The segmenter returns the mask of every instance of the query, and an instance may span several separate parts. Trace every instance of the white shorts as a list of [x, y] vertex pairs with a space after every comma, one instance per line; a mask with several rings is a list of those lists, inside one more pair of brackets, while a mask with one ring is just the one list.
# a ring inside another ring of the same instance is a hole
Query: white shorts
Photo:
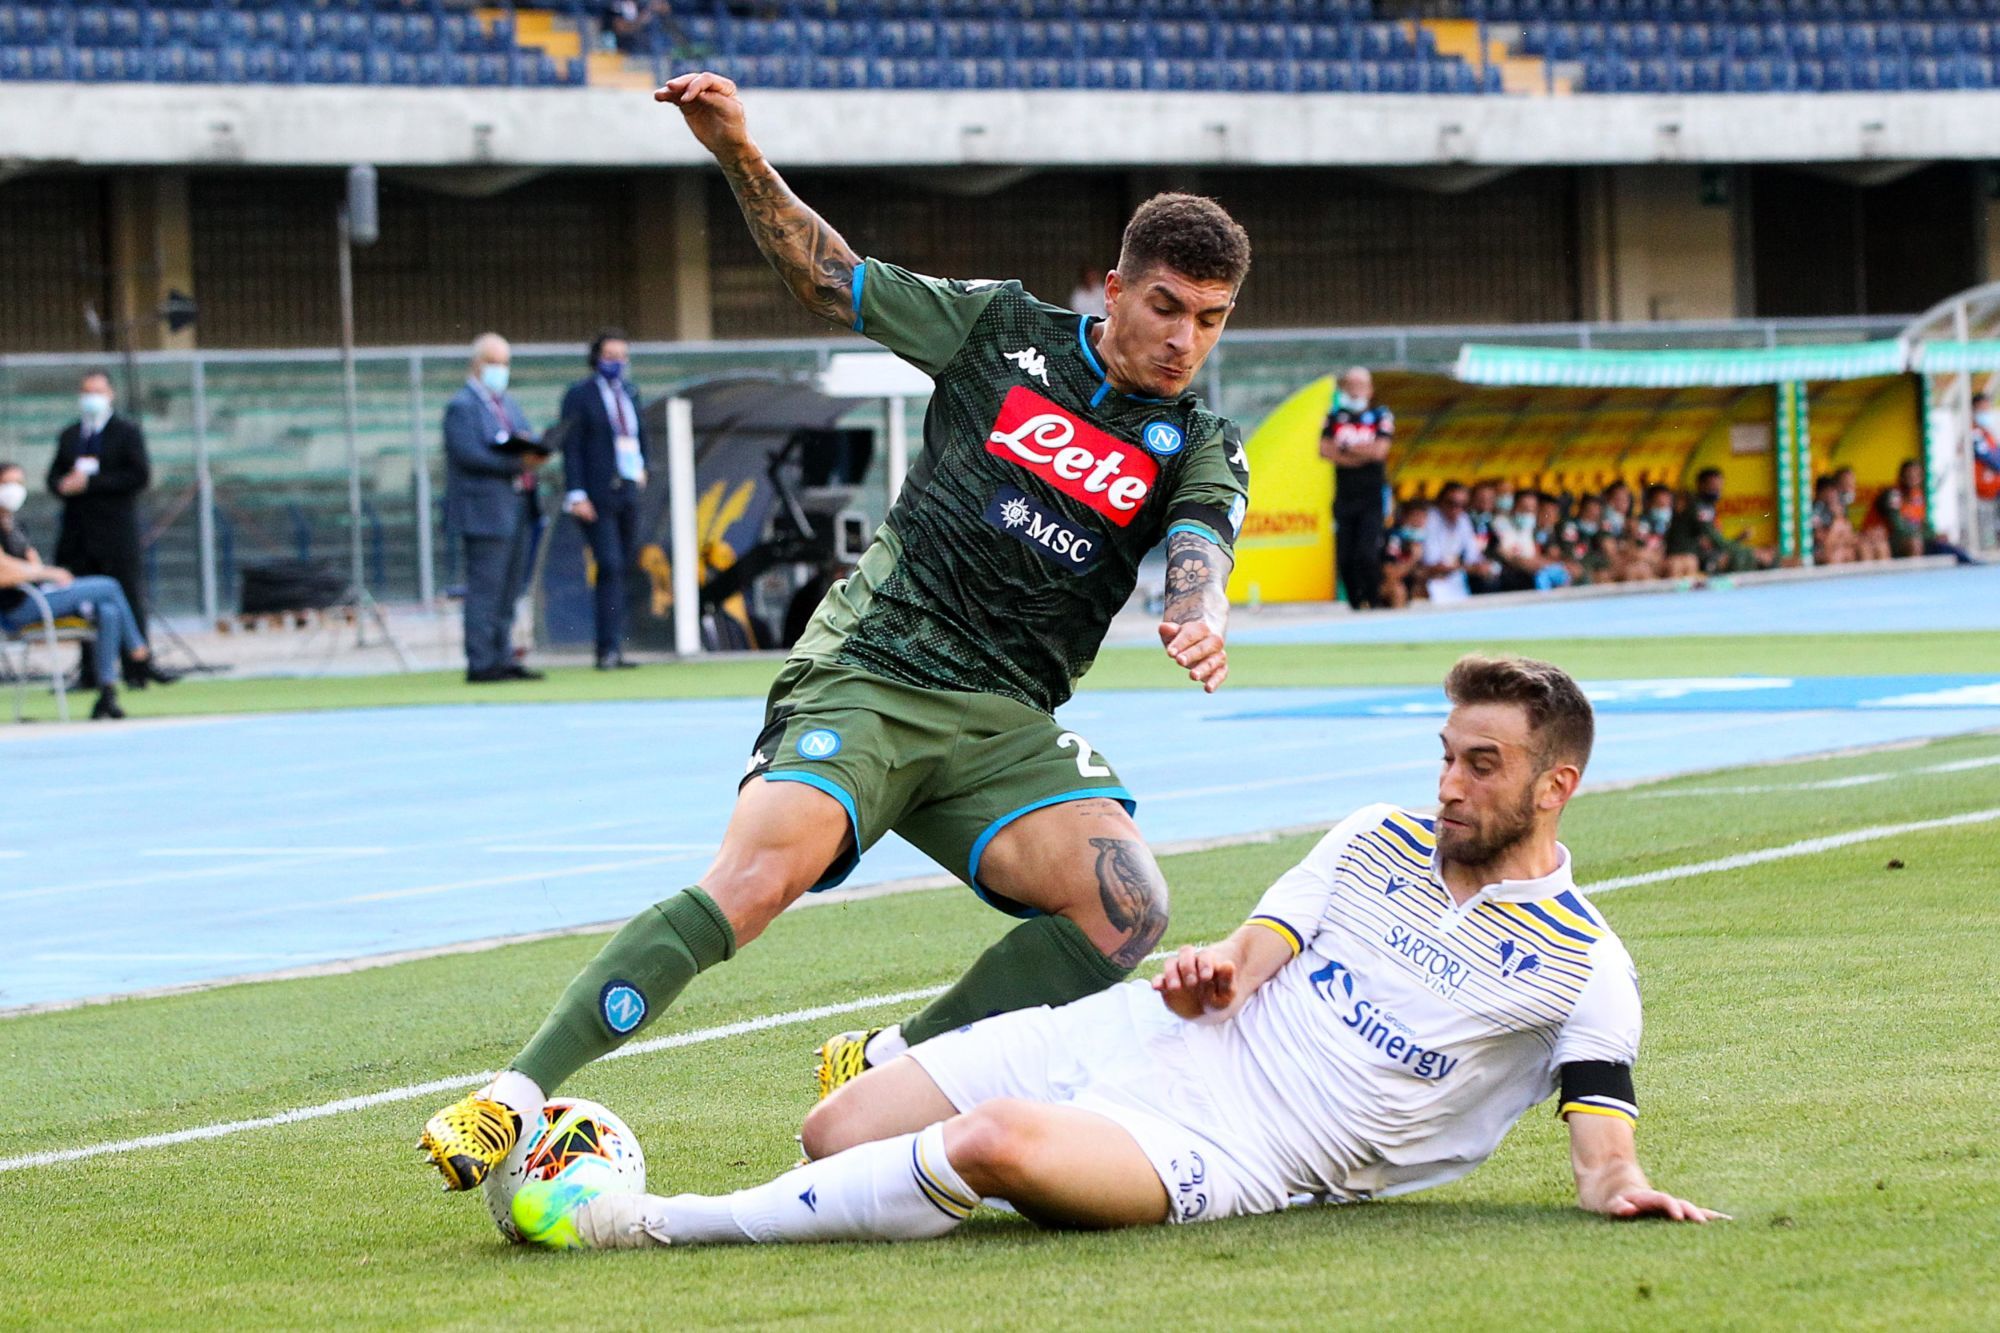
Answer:
[[1149, 1159], [1168, 1193], [1170, 1221], [1187, 1222], [1276, 1211], [1289, 1203], [1283, 1173], [1240, 1128], [1245, 1112], [1226, 1103], [1226, 1077], [1188, 1041], [1190, 1025], [1167, 1010], [1148, 982], [1134, 980], [1060, 1008], [1041, 1007], [999, 1015], [916, 1046], [909, 1052], [959, 1112], [1003, 1097], [1072, 1106], [1109, 1118], [1129, 1133]]

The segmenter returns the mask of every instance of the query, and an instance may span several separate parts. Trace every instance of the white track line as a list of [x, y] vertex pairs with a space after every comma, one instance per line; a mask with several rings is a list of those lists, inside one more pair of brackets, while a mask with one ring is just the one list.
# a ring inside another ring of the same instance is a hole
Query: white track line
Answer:
[[[245, 1120], [220, 1123], [134, 1139], [29, 1154], [0, 1160], [0, 1173], [227, 1136], [411, 1100], [489, 1081], [498, 1071], [487, 1071], [425, 1082]], [[1813, 854], [1890, 836], [2000, 820], [2000, 806], [1941, 818], [1867, 828], [1751, 852], [1598, 882], [1585, 888], [1586, 893], [1597, 894]], [[610, 1060], [712, 1042], [732, 1037], [932, 997], [947, 989], [940, 985], [785, 1012], [631, 1043], [600, 1058]]]
[[1870, 785], [1918, 775], [1957, 773], [2000, 765], [2000, 755], [1992, 755], [1911, 769], [1857, 774], [1836, 778], [1785, 784], [1709, 786], [1632, 793], [1638, 799], [1660, 799], [1716, 795], [1764, 794], [1789, 791], [1834, 790]]

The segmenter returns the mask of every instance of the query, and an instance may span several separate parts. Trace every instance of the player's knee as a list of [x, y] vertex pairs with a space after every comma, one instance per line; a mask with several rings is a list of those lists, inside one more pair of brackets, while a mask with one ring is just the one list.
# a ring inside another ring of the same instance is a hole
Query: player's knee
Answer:
[[821, 1160], [875, 1137], [866, 1132], [866, 1115], [863, 1103], [851, 1095], [855, 1085], [849, 1084], [814, 1106], [808, 1113], [801, 1127], [800, 1142], [804, 1155], [811, 1160]]
[[793, 865], [793, 859], [781, 853], [756, 851], [723, 859], [702, 878], [702, 888], [728, 918], [740, 943], [760, 932], [810, 885], [810, 876]]
[[1005, 1197], [1008, 1190], [1022, 1182], [1033, 1168], [1040, 1131], [1034, 1103], [1005, 1099], [983, 1103], [945, 1123], [945, 1144], [950, 1163], [970, 1187], [986, 1195]]

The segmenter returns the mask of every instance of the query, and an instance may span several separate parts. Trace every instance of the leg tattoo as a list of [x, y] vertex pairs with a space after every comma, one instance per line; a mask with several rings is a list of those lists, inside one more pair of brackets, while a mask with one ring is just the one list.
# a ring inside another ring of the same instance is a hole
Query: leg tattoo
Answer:
[[1164, 933], [1169, 918], [1164, 906], [1164, 887], [1146, 859], [1142, 842], [1112, 838], [1091, 838], [1091, 845], [1098, 850], [1096, 869], [1102, 906], [1112, 927], [1126, 934], [1126, 941], [1109, 958], [1127, 970], [1138, 967]]

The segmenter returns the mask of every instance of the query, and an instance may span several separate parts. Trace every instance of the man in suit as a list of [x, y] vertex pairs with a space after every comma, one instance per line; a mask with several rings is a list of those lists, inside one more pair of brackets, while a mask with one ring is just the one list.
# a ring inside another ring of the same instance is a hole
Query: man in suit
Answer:
[[474, 341], [468, 379], [446, 406], [443, 429], [447, 466], [446, 525], [461, 535], [465, 559], [464, 636], [468, 683], [542, 679], [541, 674], [515, 663], [511, 645], [513, 614], [527, 573], [535, 521], [539, 516], [536, 469], [549, 458], [546, 453], [506, 449], [508, 441], [534, 439], [526, 414], [508, 391], [511, 351], [505, 338], [489, 331]]
[[600, 671], [632, 667], [621, 653], [626, 574], [638, 555], [639, 496], [647, 481], [645, 458], [646, 437], [635, 392], [626, 380], [629, 350], [623, 331], [608, 328], [593, 341], [588, 355], [593, 373], [570, 387], [562, 401], [561, 426], [566, 495], [564, 508], [581, 523], [596, 564], [595, 607], [595, 662]]
[[[136, 499], [150, 483], [150, 466], [143, 434], [137, 423], [115, 412], [113, 387], [106, 373], [92, 370], [79, 382], [79, 419], [60, 432], [57, 451], [46, 478], [48, 488], [64, 507], [55, 552], [57, 565], [79, 576], [108, 575], [122, 588], [142, 639], [148, 620], [142, 573], [142, 545]], [[137, 686], [167, 678], [148, 660], [142, 665], [127, 658], [124, 669], [128, 683]], [[82, 668], [87, 678], [94, 664], [87, 654]]]

